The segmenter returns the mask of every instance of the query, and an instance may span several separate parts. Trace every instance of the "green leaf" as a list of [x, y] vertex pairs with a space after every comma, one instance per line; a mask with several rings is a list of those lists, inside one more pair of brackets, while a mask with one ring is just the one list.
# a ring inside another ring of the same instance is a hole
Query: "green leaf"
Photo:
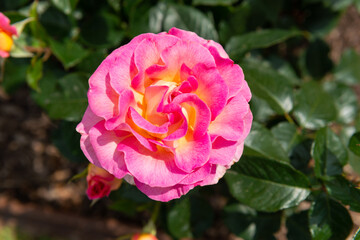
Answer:
[[308, 174], [313, 172], [313, 170], [309, 165], [309, 163], [312, 158], [311, 154], [310, 154], [313, 141], [310, 139], [305, 139], [305, 140], [295, 146], [294, 147], [291, 152], [290, 156], [290, 160], [291, 164], [295, 169], [299, 170], [304, 173]]
[[291, 81], [284, 76], [280, 74], [265, 64], [261, 62], [255, 61], [249, 61], [241, 63], [246, 79], [253, 94], [260, 98], [266, 100], [273, 110], [280, 114], [287, 113], [292, 110], [293, 106], [293, 93], [292, 88]]
[[81, 163], [82, 162], [87, 162], [86, 158], [81, 150], [78, 145], [79, 142], [81, 137], [79, 133], [77, 133], [75, 129], [78, 123], [77, 122], [73, 122], [61, 121], [57, 128], [52, 132], [52, 141], [62, 154], [65, 157], [69, 160], [73, 162]]
[[55, 119], [62, 119], [70, 121], [81, 121], [82, 116], [85, 111], [88, 104], [86, 95], [88, 88], [87, 81], [87, 77], [79, 73], [73, 73], [59, 79], [54, 75], [47, 73], [40, 85], [41, 93], [34, 94], [34, 98], [40, 106], [47, 110], [49, 117]]
[[37, 57], [33, 57], [29, 66], [27, 70], [26, 77], [27, 82], [29, 86], [33, 89], [37, 91], [39, 91], [38, 83], [41, 78], [42, 78], [43, 72], [43, 64], [42, 59], [38, 59]]
[[343, 52], [343, 53], [341, 57], [340, 63], [337, 65], [334, 71], [335, 79], [340, 82], [342, 83], [349, 84], [358, 84], [360, 81], [360, 55], [353, 49], [348, 49]]
[[199, 5], [214, 6], [229, 6], [238, 1], [236, 0], [193, 0], [193, 4], [195, 5]]
[[340, 201], [345, 205], [350, 205], [350, 209], [354, 211], [360, 212], [360, 190], [356, 188], [353, 184], [341, 176], [335, 176], [335, 177], [325, 182], [326, 188], [329, 194], [334, 198]]
[[301, 211], [303, 212], [296, 213], [292, 215], [286, 219], [286, 227], [288, 231], [287, 234], [287, 238], [293, 240], [312, 240], [310, 231], [309, 226], [308, 212], [306, 211]]
[[190, 203], [189, 199], [185, 198], [176, 202], [176, 204], [168, 211], [167, 218], [167, 225], [171, 234], [175, 237], [178, 238], [184, 238], [188, 237], [190, 238], [192, 237], [190, 220], [191, 214], [190, 207]]
[[353, 89], [350, 87], [342, 83], [336, 82], [326, 82], [324, 85], [324, 89], [331, 95], [332, 95], [334, 99], [337, 99], [334, 102], [337, 109], [338, 115], [336, 121], [341, 123], [348, 124], [352, 122], [355, 118], [358, 112], [358, 104], [357, 97]]
[[235, 36], [233, 36], [226, 45], [226, 50], [229, 54], [232, 59], [238, 59], [242, 58], [245, 53], [251, 50], [261, 48], [266, 48], [282, 42], [292, 37], [301, 35], [302, 33], [299, 31], [292, 30], [270, 29], [266, 29]]
[[270, 1], [256, 0], [248, 0], [252, 8], [253, 14], [262, 16], [273, 23], [276, 23], [277, 20], [281, 14], [279, 13], [282, 9], [284, 4], [284, 0], [274, 0]]
[[208, 228], [212, 226], [214, 219], [215, 215], [213, 209], [210, 204], [206, 200], [199, 197], [192, 197], [190, 198], [191, 212], [191, 228], [194, 235], [194, 237], [201, 237]]
[[[240, 237], [246, 232], [251, 225], [253, 225], [256, 219], [256, 215], [257, 215], [255, 210], [245, 205], [241, 204], [231, 204], [233, 205], [226, 206], [224, 209], [224, 222], [231, 232]], [[251, 239], [253, 239], [253, 238], [255, 234], [255, 228], [253, 228]]]
[[6, 92], [11, 94], [12, 93], [26, 81], [26, 78], [27, 70], [30, 64], [30, 60], [28, 59], [18, 59], [10, 58], [5, 61], [4, 78], [2, 82], [1, 81], [1, 85], [5, 90]]
[[332, 68], [333, 64], [329, 56], [330, 49], [328, 45], [324, 41], [320, 39], [315, 39], [317, 40], [312, 41], [308, 47], [307, 48], [305, 57], [305, 61], [306, 67], [311, 76], [312, 76], [319, 79], [325, 76], [325, 74], [329, 72]]
[[276, 240], [275, 236], [274, 238], [275, 233], [279, 231], [281, 226], [282, 216], [281, 211], [274, 213], [264, 213], [262, 212], [258, 213], [258, 215], [255, 224], [256, 222], [256, 233], [254, 237], [248, 240], [261, 239], [272, 240]]
[[337, 113], [334, 101], [332, 97], [327, 93], [323, 89], [319, 84], [313, 81], [311, 81], [303, 84], [298, 92], [295, 96], [296, 104], [294, 108], [294, 115], [300, 125], [306, 128], [311, 129], [317, 129], [325, 126], [332, 121], [336, 120]]
[[31, 18], [26, 18], [20, 21], [16, 22], [13, 24], [11, 25], [13, 26], [17, 29], [17, 33], [19, 37], [22, 33], [26, 25], [31, 22], [35, 20], [36, 19], [29, 17]]
[[52, 4], [64, 13], [68, 15], [72, 13], [76, 6], [78, 2], [78, 0], [51, 0]]
[[[314, 36], [322, 38], [324, 38], [326, 34], [327, 34], [333, 29], [334, 29], [341, 15], [339, 11], [333, 11], [333, 10], [329, 8], [324, 6], [324, 4], [320, 3], [318, 4], [308, 4], [306, 8], [307, 8], [307, 11], [311, 12], [311, 14], [307, 16], [304, 20], [303, 24], [306, 29]], [[327, 1], [325, 0], [321, 0], [321, 2]], [[341, 2], [343, 1], [339, 1], [337, 2]]]
[[253, 116], [254, 121], [257, 121], [263, 123], [267, 122], [271, 117], [276, 115], [276, 114], [269, 105], [266, 101], [260, 98], [255, 95], [252, 95], [251, 101], [250, 103], [251, 109]]
[[210, 20], [205, 14], [198, 10], [192, 7], [181, 5], [169, 5], [166, 16], [164, 20], [164, 28], [166, 31], [173, 27], [176, 27], [181, 29], [186, 30], [192, 31], [196, 33], [200, 36], [206, 39], [210, 39], [216, 41], [218, 40], [218, 34], [213, 24]]
[[294, 86], [299, 85], [300, 81], [300, 80], [295, 71], [295, 70], [288, 60], [282, 58], [276, 55], [271, 55], [268, 59], [268, 60], [270, 63], [272, 68], [275, 70], [280, 74], [284, 75], [289, 81]]
[[278, 125], [274, 126], [271, 130], [272, 134], [278, 141], [287, 154], [289, 155], [294, 146], [300, 143], [302, 139], [301, 140], [301, 136], [297, 133], [296, 125], [291, 123], [285, 122], [280, 122]]
[[317, 198], [313, 203], [309, 213], [310, 229], [313, 239], [316, 240], [328, 239], [333, 240], [346, 239], [350, 232], [352, 228], [353, 224], [350, 216], [346, 208], [345, 208], [339, 203], [321, 194]]
[[100, 48], [104, 48], [119, 47], [120, 44], [124, 37], [124, 33], [120, 27], [121, 24], [119, 16], [113, 14], [108, 11], [99, 10], [92, 14], [86, 14], [79, 24], [81, 30], [80, 35], [82, 41], [88, 45], [92, 47]]
[[139, 203], [132, 201], [134, 200], [123, 198], [118, 198], [108, 207], [111, 209], [123, 213], [128, 216], [132, 217], [136, 216], [138, 205], [139, 207]]
[[60, 60], [63, 65], [65, 69], [69, 69], [69, 68], [74, 66], [81, 62], [88, 54], [88, 51], [83, 48], [82, 46], [77, 43], [70, 40], [71, 39], [67, 39], [63, 42], [60, 42], [53, 40], [50, 41], [50, 45], [53, 52], [56, 57]]
[[246, 146], [244, 154], [257, 156], [269, 158], [278, 161], [285, 162], [289, 162], [289, 160], [286, 153], [280, 144], [270, 131], [257, 122], [253, 122], [252, 128], [248, 136], [245, 140], [245, 146]]
[[287, 164], [267, 159], [255, 157], [247, 157], [243, 156], [235, 166], [236, 171], [231, 170], [226, 173], [225, 177], [231, 193], [236, 199], [245, 204], [260, 211], [273, 212], [278, 210], [295, 206], [305, 199], [310, 193], [308, 180], [306, 176], [291, 167]]
[[73, 28], [77, 26], [75, 26], [75, 21], [71, 21], [73, 20], [69, 17], [71, 16], [66, 15], [55, 7], [51, 6], [49, 6], [44, 12], [40, 12], [39, 15], [39, 20], [40, 24], [44, 27], [46, 31], [52, 38], [57, 39], [63, 39], [69, 37], [71, 33]]
[[346, 147], [342, 143], [339, 137], [327, 127], [321, 129], [316, 133], [316, 137], [313, 145], [311, 153], [315, 161], [315, 175], [318, 177], [332, 176], [337, 175], [342, 173], [342, 166], [346, 164], [348, 157]]
[[349, 149], [355, 154], [359, 156], [360, 156], [360, 132], [356, 132], [358, 133], [353, 134], [349, 141]]

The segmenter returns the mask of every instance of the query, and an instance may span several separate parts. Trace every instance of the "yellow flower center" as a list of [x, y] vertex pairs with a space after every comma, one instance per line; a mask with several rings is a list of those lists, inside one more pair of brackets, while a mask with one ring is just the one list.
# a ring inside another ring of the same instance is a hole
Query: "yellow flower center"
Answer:
[[13, 41], [11, 37], [6, 33], [2, 31], [0, 31], [0, 50], [8, 52], [10, 51], [13, 44]]

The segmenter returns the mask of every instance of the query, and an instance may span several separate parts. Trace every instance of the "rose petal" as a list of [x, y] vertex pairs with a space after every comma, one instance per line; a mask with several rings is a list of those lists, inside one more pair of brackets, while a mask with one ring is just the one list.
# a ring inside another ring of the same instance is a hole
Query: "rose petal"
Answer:
[[228, 88], [227, 86], [215, 67], [210, 68], [205, 65], [201, 63], [196, 65], [193, 69], [194, 74], [198, 82], [198, 87], [196, 91], [196, 94], [200, 99], [204, 101], [209, 108], [211, 112], [211, 120], [215, 119], [225, 106], [228, 96]]
[[196, 139], [192, 138], [191, 134], [186, 134], [188, 135], [176, 141], [175, 154], [175, 162], [178, 167], [184, 171], [188, 173], [193, 172], [197, 168], [202, 166], [208, 161], [210, 154], [211, 147], [211, 143], [210, 138], [208, 134], [204, 134], [203, 136]]
[[103, 120], [103, 119], [94, 114], [89, 106], [88, 106], [85, 112], [81, 122], [77, 125], [76, 130], [78, 132], [81, 134], [88, 134], [90, 129], [91, 128], [97, 123]]
[[212, 166], [212, 164], [208, 163], [205, 164], [205, 165], [188, 174], [180, 183], [181, 184], [187, 185], [191, 184], [195, 184], [199, 182], [204, 180], [210, 174]]
[[245, 125], [244, 118], [250, 111], [249, 106], [245, 98], [241, 95], [238, 95], [230, 99], [228, 103], [224, 108], [220, 115], [213, 121], [211, 123], [208, 129], [209, 134], [213, 137], [214, 136], [221, 136], [226, 139], [233, 141], [237, 141], [241, 138], [247, 137], [244, 133], [248, 131], [248, 125]]
[[105, 129], [104, 124], [105, 121], [100, 121], [102, 122], [97, 123], [94, 127], [90, 129], [89, 133], [90, 141], [96, 155], [98, 162], [97, 166], [102, 168], [106, 170], [117, 178], [122, 179], [128, 172], [124, 160], [124, 155], [120, 152], [116, 150], [118, 143], [124, 138], [119, 138], [115, 133], [115, 131], [109, 131]]
[[171, 200], [179, 198], [187, 193], [196, 186], [194, 185], [183, 185], [179, 184], [174, 186], [168, 187], [151, 187], [135, 179], [135, 183], [139, 190], [143, 192], [145, 194], [150, 198], [157, 201], [167, 202]]
[[185, 172], [181, 170], [175, 165], [173, 153], [164, 150], [164, 149], [159, 148], [157, 152], [153, 152], [140, 145], [137, 140], [133, 137], [129, 137], [124, 140], [118, 144], [117, 150], [123, 152], [125, 156], [125, 161], [128, 171], [139, 181], [148, 185], [152, 187], [169, 187], [175, 185], [179, 182], [186, 176]]
[[221, 137], [217, 137], [213, 142], [212, 144], [212, 148], [209, 160], [209, 163], [222, 165], [225, 166], [230, 165], [233, 160], [234, 162], [234, 156], [238, 148], [239, 143], [235, 141], [229, 141]]

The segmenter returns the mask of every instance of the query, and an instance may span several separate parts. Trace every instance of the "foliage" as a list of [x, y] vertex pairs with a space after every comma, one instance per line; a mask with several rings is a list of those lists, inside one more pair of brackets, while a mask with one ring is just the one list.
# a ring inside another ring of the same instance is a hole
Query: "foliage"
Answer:
[[[274, 239], [273, 235], [283, 225], [287, 227], [287, 238], [292, 239], [346, 239], [352, 228], [352, 221], [346, 206], [353, 211], [360, 211], [360, 191], [357, 186], [343, 171], [343, 166], [350, 164], [360, 175], [360, 120], [357, 113], [359, 108], [354, 88], [360, 81], [360, 55], [351, 49], [344, 52], [338, 65], [328, 58], [329, 47], [323, 38], [335, 27], [340, 16], [350, 4], [360, 5], [356, 0], [341, 1], [319, 0], [286, 1], [244, 0], [109, 0], [105, 1], [87, 0], [53, 0], [49, 1], [11, 0], [1, 0], [0, 8], [17, 26], [20, 33], [9, 58], [2, 69], [2, 86], [9, 94], [26, 83], [32, 90], [32, 97], [59, 126], [53, 135], [54, 142], [69, 160], [81, 162], [84, 158], [79, 152], [78, 137], [73, 128], [81, 119], [87, 105], [86, 95], [88, 78], [107, 54], [140, 33], [167, 31], [171, 26], [193, 31], [202, 37], [220, 42], [234, 61], [242, 67], [253, 94], [251, 108], [254, 115], [254, 122], [251, 133], [246, 140], [243, 156], [217, 185], [195, 189], [180, 199], [162, 205], [156, 224], [175, 238], [200, 237], [214, 224], [215, 219], [222, 218], [229, 231], [244, 239]], [[144, 211], [153, 211], [155, 203], [149, 200], [135, 188], [125, 184], [111, 195], [112, 203], [110, 208], [134, 219]], [[214, 202], [225, 200], [224, 206], [214, 208]], [[297, 208], [304, 202], [312, 207], [306, 209]]]

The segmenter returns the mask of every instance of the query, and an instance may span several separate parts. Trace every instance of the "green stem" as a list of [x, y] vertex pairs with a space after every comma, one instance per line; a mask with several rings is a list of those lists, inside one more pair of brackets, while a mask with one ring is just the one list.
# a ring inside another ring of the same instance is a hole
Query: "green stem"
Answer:
[[289, 123], [294, 124], [294, 121], [293, 120], [288, 113], [285, 113], [284, 115], [285, 117]]
[[161, 206], [161, 202], [156, 202], [154, 208], [153, 212], [152, 213], [151, 220], [155, 223], [159, 214], [159, 211]]

